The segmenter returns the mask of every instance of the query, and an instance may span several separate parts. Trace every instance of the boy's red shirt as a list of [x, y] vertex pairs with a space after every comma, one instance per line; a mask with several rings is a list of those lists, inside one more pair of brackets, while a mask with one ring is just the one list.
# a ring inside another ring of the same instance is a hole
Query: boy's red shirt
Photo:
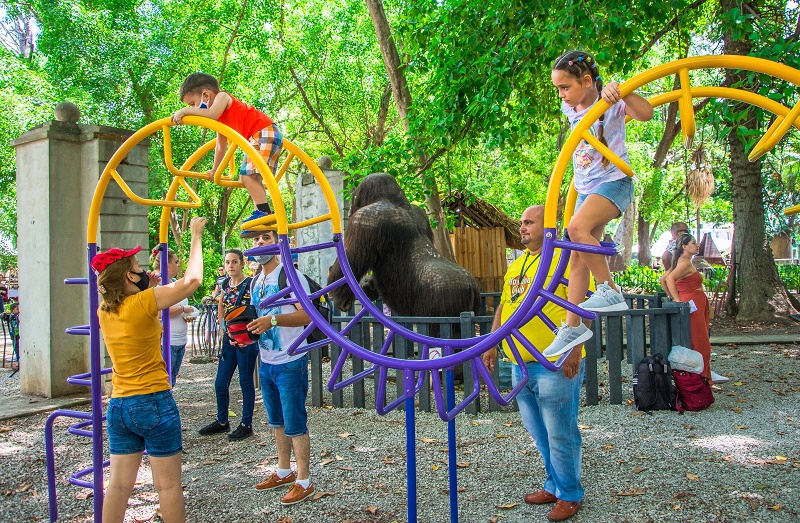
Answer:
[[247, 139], [249, 139], [257, 132], [264, 128], [273, 124], [273, 120], [263, 113], [255, 108], [244, 103], [231, 96], [231, 105], [219, 116], [218, 121], [230, 127]]

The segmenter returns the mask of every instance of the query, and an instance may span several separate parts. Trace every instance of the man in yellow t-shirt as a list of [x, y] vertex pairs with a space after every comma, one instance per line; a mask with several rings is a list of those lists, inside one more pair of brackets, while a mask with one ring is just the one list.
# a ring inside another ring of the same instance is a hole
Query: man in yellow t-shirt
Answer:
[[[584, 490], [580, 480], [581, 470], [581, 436], [577, 421], [580, 393], [584, 375], [583, 350], [573, 350], [559, 370], [552, 372], [544, 368], [517, 340], [516, 345], [528, 369], [529, 380], [516, 397], [523, 423], [533, 439], [542, 456], [547, 476], [541, 490], [524, 496], [525, 502], [533, 504], [557, 503], [547, 517], [552, 521], [562, 521], [577, 513], [583, 498]], [[523, 300], [537, 272], [544, 236], [544, 209], [541, 205], [527, 208], [522, 214], [520, 231], [523, 245], [527, 248], [525, 255], [513, 262], [507, 271], [500, 303], [496, 311], [492, 331], [497, 330], [512, 314]], [[535, 317], [518, 330], [540, 351], [547, 347], [556, 335], [541, 319]], [[543, 308], [544, 314], [557, 326], [566, 319], [566, 310], [549, 301]], [[483, 360], [490, 372], [494, 368], [497, 358], [496, 350], [489, 350], [483, 356]], [[513, 359], [512, 383], [516, 385], [521, 378], [520, 368]], [[551, 265], [547, 285], [558, 263], [559, 251], [555, 251]], [[567, 287], [560, 284], [554, 294], [567, 301]], [[507, 343], [503, 340], [503, 349], [511, 356]]]

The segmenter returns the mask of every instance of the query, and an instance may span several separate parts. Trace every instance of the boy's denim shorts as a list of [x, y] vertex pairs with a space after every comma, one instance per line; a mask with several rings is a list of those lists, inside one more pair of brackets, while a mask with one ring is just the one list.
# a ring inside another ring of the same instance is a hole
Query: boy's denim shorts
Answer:
[[308, 356], [304, 354], [301, 358], [282, 364], [269, 364], [262, 362], [259, 369], [262, 397], [266, 409], [269, 426], [273, 428], [284, 428], [284, 434], [288, 437], [296, 437], [308, 433], [307, 422], [306, 400], [308, 389]]
[[611, 201], [619, 210], [621, 215], [632, 203], [634, 196], [634, 186], [632, 178], [626, 176], [624, 178], [601, 184], [587, 194], [579, 193], [576, 203], [575, 213], [590, 194], [597, 194]]
[[114, 398], [110, 398], [106, 421], [110, 453], [121, 455], [139, 453], [146, 449], [149, 456], [158, 457], [169, 457], [182, 451], [182, 433], [179, 412], [170, 389], [154, 393]]

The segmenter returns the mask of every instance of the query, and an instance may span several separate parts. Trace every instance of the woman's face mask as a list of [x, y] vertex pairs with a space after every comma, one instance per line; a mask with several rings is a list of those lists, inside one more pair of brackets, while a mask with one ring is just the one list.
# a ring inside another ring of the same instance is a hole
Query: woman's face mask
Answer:
[[130, 271], [131, 273], [139, 276], [139, 281], [133, 282], [140, 291], [148, 290], [149, 286], [149, 277], [145, 271], [138, 272]]

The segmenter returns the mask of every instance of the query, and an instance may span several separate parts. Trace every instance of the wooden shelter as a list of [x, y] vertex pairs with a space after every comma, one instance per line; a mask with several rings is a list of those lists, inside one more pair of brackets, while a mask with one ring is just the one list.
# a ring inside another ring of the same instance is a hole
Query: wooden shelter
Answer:
[[510, 248], [520, 250], [524, 249], [519, 232], [520, 222], [511, 218], [498, 208], [476, 197], [460, 193], [452, 193], [443, 203], [457, 218], [456, 230], [450, 235], [457, 263], [467, 269], [478, 280], [481, 292], [498, 292], [502, 290], [503, 280], [507, 267], [506, 249]]

